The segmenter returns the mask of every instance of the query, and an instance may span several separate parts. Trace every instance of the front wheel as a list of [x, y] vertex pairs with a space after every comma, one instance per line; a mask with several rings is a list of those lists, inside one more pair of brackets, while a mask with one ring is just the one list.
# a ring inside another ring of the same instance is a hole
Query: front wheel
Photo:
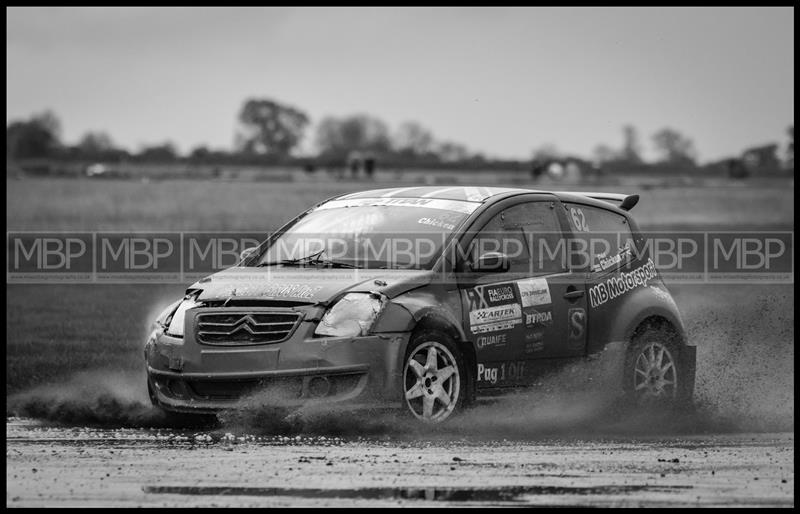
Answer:
[[414, 417], [426, 423], [435, 424], [443, 422], [461, 409], [465, 402], [470, 386], [465, 360], [454, 341], [449, 335], [436, 331], [427, 331], [417, 335], [410, 341], [404, 361], [403, 376], [404, 390], [404, 402], [407, 409]]

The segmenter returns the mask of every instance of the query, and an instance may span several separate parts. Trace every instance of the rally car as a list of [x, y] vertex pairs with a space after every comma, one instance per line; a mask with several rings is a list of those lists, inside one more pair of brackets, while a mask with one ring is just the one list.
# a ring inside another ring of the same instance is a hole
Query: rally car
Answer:
[[688, 339], [676, 305], [649, 254], [649, 248], [629, 211], [639, 201], [636, 195], [545, 191], [491, 187], [404, 187], [338, 195], [307, 210], [270, 235], [257, 247], [244, 251], [239, 264], [202, 279], [159, 315], [144, 348], [151, 401], [169, 412], [213, 413], [258, 397], [288, 405], [343, 402], [356, 406], [395, 406], [425, 423], [442, 423], [478, 399], [531, 385], [556, 367], [615, 350], [619, 396], [638, 402], [689, 403], [694, 390], [696, 350]]

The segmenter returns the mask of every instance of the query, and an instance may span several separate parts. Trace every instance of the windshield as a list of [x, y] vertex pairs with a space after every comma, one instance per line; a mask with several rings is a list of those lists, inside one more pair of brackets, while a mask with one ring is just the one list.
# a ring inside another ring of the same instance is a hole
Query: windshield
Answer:
[[418, 198], [360, 198], [349, 200], [333, 200], [318, 207], [298, 220], [272, 242], [259, 259], [257, 265], [336, 265], [350, 267], [380, 269], [400, 268], [405, 269], [430, 269], [436, 261], [445, 245], [455, 230], [480, 204], [466, 201]]

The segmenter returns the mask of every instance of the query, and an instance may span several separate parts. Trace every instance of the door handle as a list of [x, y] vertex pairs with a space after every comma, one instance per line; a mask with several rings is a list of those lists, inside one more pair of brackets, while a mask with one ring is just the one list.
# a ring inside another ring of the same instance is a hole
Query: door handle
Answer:
[[565, 293], [563, 297], [568, 300], [572, 301], [582, 297], [585, 295], [585, 290], [571, 290], [567, 289], [569, 290]]

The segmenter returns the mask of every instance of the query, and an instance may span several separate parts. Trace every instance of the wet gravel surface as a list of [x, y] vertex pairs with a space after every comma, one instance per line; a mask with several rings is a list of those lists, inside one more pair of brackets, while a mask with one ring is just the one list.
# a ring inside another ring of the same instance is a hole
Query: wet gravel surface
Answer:
[[439, 436], [433, 438], [290, 436], [236, 435], [213, 429], [158, 429], [58, 427], [20, 418], [7, 418], [7, 506], [334, 506], [527, 505], [548, 506], [769, 506], [790, 507], [794, 505], [794, 433], [713, 434], [685, 436], [587, 439], [489, 440], [474, 438], [449, 439]]

